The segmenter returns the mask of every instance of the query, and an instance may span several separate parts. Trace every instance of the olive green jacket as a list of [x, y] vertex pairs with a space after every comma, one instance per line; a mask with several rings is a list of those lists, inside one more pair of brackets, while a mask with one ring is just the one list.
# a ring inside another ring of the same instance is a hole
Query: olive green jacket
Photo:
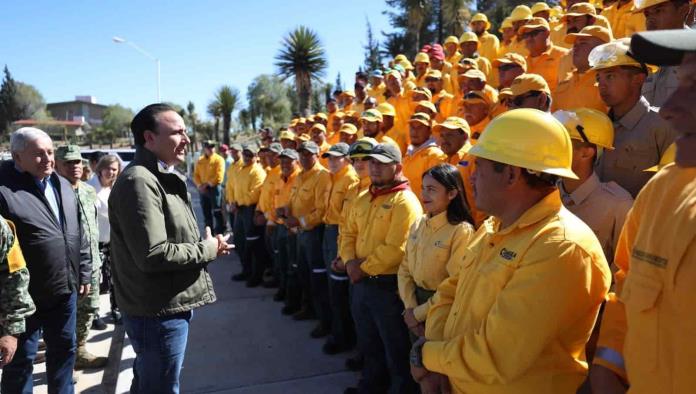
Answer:
[[212, 282], [206, 268], [208, 263], [217, 257], [217, 240], [202, 241], [184, 177], [175, 173], [169, 172], [159, 163], [155, 155], [143, 147], [137, 147], [134, 159], [117, 179], [109, 197], [109, 217], [111, 229], [111, 245], [113, 279], [117, 304], [127, 315], [140, 317], [165, 316], [188, 311], [216, 300]]

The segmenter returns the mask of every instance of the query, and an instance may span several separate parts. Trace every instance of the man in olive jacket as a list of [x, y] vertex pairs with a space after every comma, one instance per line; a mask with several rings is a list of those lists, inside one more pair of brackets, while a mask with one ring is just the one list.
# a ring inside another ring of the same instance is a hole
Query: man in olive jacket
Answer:
[[211, 278], [207, 271], [207, 264], [221, 254], [227, 254], [231, 246], [226, 243], [228, 237], [213, 237], [208, 226], [205, 238], [201, 239], [184, 178], [171, 171], [173, 166], [183, 161], [189, 141], [183, 119], [170, 107], [163, 104], [151, 104], [134, 116], [131, 126], [136, 146], [135, 158], [117, 179], [109, 198], [109, 209], [114, 287], [118, 304], [124, 314], [123, 319], [126, 330], [135, 350], [134, 377], [131, 387], [131, 393], [179, 393], [179, 374], [183, 361], [192, 309], [216, 301]]

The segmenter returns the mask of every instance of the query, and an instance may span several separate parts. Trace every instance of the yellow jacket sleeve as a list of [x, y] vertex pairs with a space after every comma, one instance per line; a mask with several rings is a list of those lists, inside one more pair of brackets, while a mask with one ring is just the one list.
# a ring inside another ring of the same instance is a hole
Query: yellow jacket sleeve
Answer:
[[196, 162], [196, 164], [194, 168], [193, 181], [196, 186], [200, 186], [202, 182], [201, 175], [203, 164], [200, 159]]
[[[459, 226], [456, 231], [451, 241], [451, 245], [455, 245], [452, 254], [447, 262], [447, 271], [450, 276], [454, 275], [458, 270], [459, 265], [463, 257], [462, 254], [462, 250], [466, 250], [473, 236], [473, 232], [469, 226]], [[430, 309], [432, 308], [435, 302], [434, 296], [428, 299], [425, 303], [421, 304], [414, 308], [414, 315], [416, 319], [421, 322], [425, 321]], [[452, 258], [452, 256], [460, 256], [458, 257]]]
[[410, 245], [418, 242], [417, 236], [420, 220], [416, 220], [409, 230], [404, 257], [401, 263], [397, 274], [399, 295], [406, 309], [418, 307], [417, 299], [415, 293], [417, 287], [409, 267], [409, 255]]
[[404, 257], [406, 238], [410, 227], [422, 214], [422, 209], [418, 201], [415, 197], [411, 199], [404, 199], [393, 207], [394, 211], [392, 218], [386, 233], [385, 241], [374, 249], [374, 250], [361, 265], [361, 269], [366, 273], [373, 276], [379, 275], [385, 272], [389, 269], [398, 267]]
[[225, 187], [225, 198], [227, 203], [231, 204], [235, 202], [234, 193], [234, 186], [236, 179], [234, 172], [235, 172], [235, 163], [231, 163], [227, 169], [228, 173], [228, 178]]
[[[459, 272], [455, 272], [454, 274], [440, 284], [435, 294], [431, 298], [432, 304], [429, 309], [426, 321], [426, 338], [430, 341], [435, 341], [442, 340], [444, 336], [444, 328], [452, 306], [455, 297], [459, 276]], [[454, 253], [452, 258], [457, 255]]]
[[[354, 210], [349, 210], [346, 214], [345, 225], [342, 229], [339, 244], [338, 254], [345, 263], [356, 258], [356, 249], [357, 233], [358, 227], [353, 214]], [[358, 196], [351, 204], [352, 208], [356, 205], [356, 201], [360, 199]]]
[[[588, 270], [596, 268], [592, 258], [579, 246], [560, 241], [555, 247], [544, 250], [544, 255], [534, 259], [529, 255], [530, 261], [516, 269], [502, 291], [498, 295], [487, 316], [480, 327], [462, 332], [448, 340], [426, 342], [423, 348], [423, 363], [428, 370], [444, 374], [451, 378], [485, 384], [498, 384], [512, 381], [520, 377], [540, 355], [551, 338], [559, 337], [559, 327], [566, 327], [576, 322], [578, 314], [569, 312], [588, 307], [588, 298], [598, 296], [586, 284], [575, 279], [589, 274]], [[513, 269], [509, 267], [491, 267], [495, 269]]]
[[214, 185], [221, 185], [224, 178], [225, 170], [225, 162], [222, 157], [218, 156], [215, 160], [211, 160], [209, 164], [209, 171], [211, 178], [210, 182]]
[[614, 262], [619, 270], [614, 274], [615, 282], [615, 292], [609, 293], [605, 306], [599, 338], [597, 344], [597, 351], [592, 363], [608, 368], [626, 380], [626, 374], [623, 356], [624, 341], [627, 330], [627, 323], [624, 304], [620, 300], [618, 296], [622, 291], [625, 279], [628, 272], [632, 246], [639, 227], [640, 219], [635, 206], [628, 214], [618, 242]]
[[314, 189], [314, 209], [308, 214], [300, 218], [303, 228], [313, 228], [322, 223], [323, 218], [325, 214], [328, 202], [326, 197], [330, 194], [331, 184], [331, 177], [329, 172], [322, 172], [319, 176], [316, 187]]
[[266, 177], [266, 173], [260, 165], [255, 165], [255, 168], [251, 171], [250, 175], [249, 190], [246, 191], [247, 195], [247, 200], [250, 204], [258, 203], [260, 196], [262, 186]]

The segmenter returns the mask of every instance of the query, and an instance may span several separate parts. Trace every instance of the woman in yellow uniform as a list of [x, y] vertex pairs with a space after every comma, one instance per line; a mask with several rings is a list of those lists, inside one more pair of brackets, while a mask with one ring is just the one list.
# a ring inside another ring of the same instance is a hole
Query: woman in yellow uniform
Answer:
[[414, 338], [424, 335], [426, 316], [431, 305], [431, 299], [440, 283], [451, 275], [456, 268], [454, 259], [448, 264], [455, 248], [465, 248], [474, 234], [473, 220], [465, 202], [465, 193], [462, 178], [457, 168], [449, 164], [440, 164], [429, 169], [422, 175], [422, 198], [425, 214], [411, 226], [406, 248], [406, 253], [398, 272], [398, 284], [400, 296], [405, 306], [404, 320]]

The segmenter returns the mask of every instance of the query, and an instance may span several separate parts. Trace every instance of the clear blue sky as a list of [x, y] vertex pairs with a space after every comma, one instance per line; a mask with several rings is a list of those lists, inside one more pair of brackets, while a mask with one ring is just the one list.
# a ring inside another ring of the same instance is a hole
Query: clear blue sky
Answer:
[[0, 42], [0, 66], [7, 64], [15, 79], [34, 85], [48, 102], [72, 100], [75, 95], [93, 95], [102, 104], [121, 104], [136, 110], [156, 100], [156, 64], [126, 45], [112, 43], [112, 36], [125, 37], [161, 59], [161, 99], [183, 105], [192, 100], [199, 113], [203, 113], [215, 90], [222, 84], [233, 85], [245, 96], [248, 84], [259, 74], [276, 72], [273, 64], [282, 36], [298, 25], [306, 25], [317, 31], [326, 49], [329, 65], [325, 79], [332, 82], [340, 71], [344, 82], [353, 80], [353, 74], [363, 60], [363, 45], [366, 41], [365, 18], [369, 18], [375, 33], [381, 39], [381, 30], [390, 31], [387, 17], [381, 14], [387, 5], [381, 0], [325, 1], [312, 0], [294, 1], [253, 0], [249, 1], [161, 1], [110, 0], [94, 1], [83, 0], [53, 1], [10, 1], [3, 4], [2, 38]]

